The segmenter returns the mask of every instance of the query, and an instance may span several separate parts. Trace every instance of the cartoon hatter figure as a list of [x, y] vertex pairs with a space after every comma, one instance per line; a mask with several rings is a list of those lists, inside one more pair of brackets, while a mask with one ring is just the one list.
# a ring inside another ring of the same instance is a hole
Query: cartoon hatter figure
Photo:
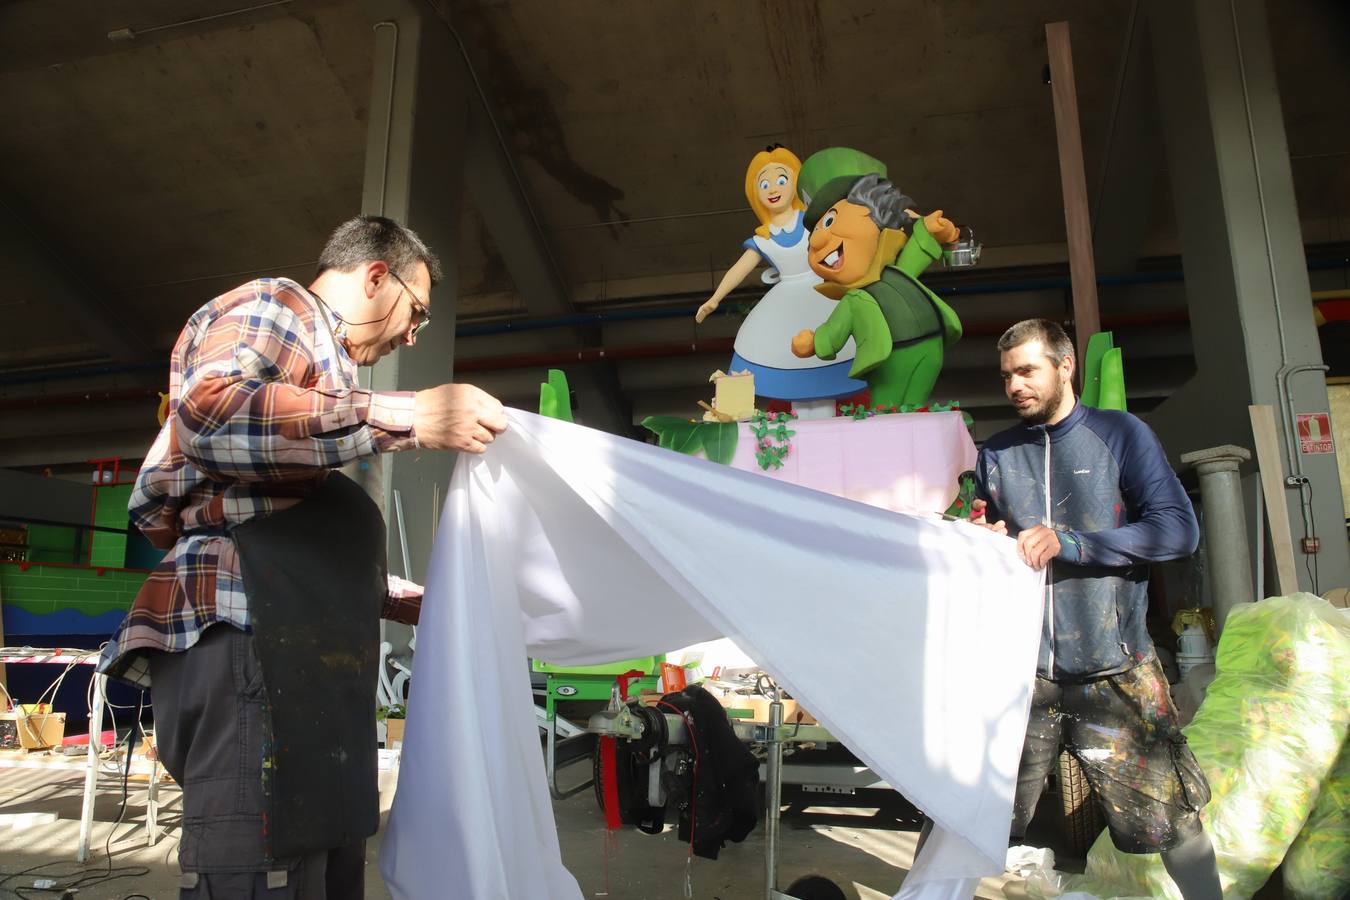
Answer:
[[848, 375], [868, 381], [874, 406], [925, 406], [941, 369], [945, 348], [960, 339], [963, 327], [954, 311], [917, 279], [941, 254], [941, 245], [959, 239], [959, 229], [938, 210], [921, 218], [909, 208], [915, 203], [877, 173], [839, 176], [824, 183], [812, 197], [803, 222], [811, 230], [808, 252], [810, 268], [825, 281], [815, 289], [839, 304], [816, 331], [802, 330], [791, 342], [795, 355], [830, 360], [851, 337], [856, 345], [856, 356]]

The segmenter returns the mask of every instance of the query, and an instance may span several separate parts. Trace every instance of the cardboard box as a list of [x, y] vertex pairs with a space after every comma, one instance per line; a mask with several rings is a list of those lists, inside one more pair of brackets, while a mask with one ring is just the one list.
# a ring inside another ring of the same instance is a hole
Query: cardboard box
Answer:
[[712, 406], [716, 413], [709, 412], [704, 415], [704, 421], [719, 421], [717, 413], [723, 415], [734, 421], [741, 421], [754, 417], [756, 397], [753, 374], [748, 371], [725, 373], [719, 370], [710, 375], [709, 381], [713, 383], [715, 393]]
[[[0, 713], [0, 721], [12, 723], [20, 748], [28, 750], [41, 750], [60, 746], [64, 737], [65, 713], [51, 713], [26, 715], [16, 712]], [[7, 726], [4, 731], [7, 735], [9, 730]]]
[[[745, 695], [730, 693], [718, 695], [719, 702], [728, 710], [749, 711], [749, 721], [766, 724], [769, 720], [769, 708], [771, 701], [767, 698], [760, 695]], [[783, 723], [789, 725], [793, 724], [812, 725], [818, 724], [816, 719], [793, 699], [784, 699], [783, 704]]]
[[385, 745], [388, 749], [394, 747], [396, 743], [401, 744], [404, 739], [405, 719], [385, 719], [386, 731]]

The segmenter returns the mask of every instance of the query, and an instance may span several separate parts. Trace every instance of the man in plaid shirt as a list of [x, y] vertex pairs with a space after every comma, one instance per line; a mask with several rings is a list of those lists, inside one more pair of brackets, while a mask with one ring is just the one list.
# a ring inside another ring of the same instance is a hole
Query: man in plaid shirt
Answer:
[[[266, 847], [259, 716], [262, 676], [253, 644], [249, 604], [232, 527], [294, 507], [325, 481], [330, 470], [375, 454], [418, 448], [481, 453], [508, 424], [501, 403], [476, 387], [455, 383], [415, 392], [379, 392], [358, 387], [357, 370], [416, 340], [431, 319], [430, 292], [442, 274], [439, 261], [414, 232], [384, 217], [357, 217], [337, 227], [321, 254], [316, 278], [308, 288], [286, 278], [259, 278], [209, 301], [188, 320], [171, 354], [169, 413], [140, 470], [130, 505], [131, 518], [156, 546], [167, 550], [103, 654], [99, 670], [152, 690], [159, 755], [184, 790], [181, 898], [360, 896], [365, 842], [303, 859], [273, 860]], [[421, 587], [391, 576], [383, 616], [415, 625], [421, 602]]]

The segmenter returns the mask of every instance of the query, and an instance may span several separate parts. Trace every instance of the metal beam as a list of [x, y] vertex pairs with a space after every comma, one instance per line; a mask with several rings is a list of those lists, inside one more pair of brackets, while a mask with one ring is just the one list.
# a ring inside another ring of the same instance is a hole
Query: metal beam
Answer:
[[1318, 522], [1325, 529], [1316, 564], [1300, 551], [1298, 573], [1301, 588], [1321, 588], [1350, 583], [1350, 553], [1338, 535], [1344, 510], [1335, 455], [1301, 449], [1295, 414], [1327, 412], [1329, 406], [1296, 199], [1270, 39], [1270, 11], [1262, 0], [1215, 4], [1202, 0], [1148, 0], [1146, 6], [1159, 82], [1170, 88], [1159, 93], [1166, 150], [1174, 187], [1173, 196], [1180, 231], [1197, 376], [1157, 410], [1149, 421], [1171, 453], [1223, 443], [1252, 446], [1248, 405], [1274, 406], [1285, 449], [1285, 504], [1292, 522], [1313, 537]]
[[154, 354], [153, 346], [140, 333], [144, 330], [128, 320], [126, 310], [118, 310], [106, 297], [107, 293], [71, 263], [31, 225], [12, 197], [0, 198], [0, 243], [7, 257], [38, 276], [35, 281], [45, 286], [42, 299], [63, 307], [89, 338], [100, 345], [113, 358], [121, 360], [146, 360]]
[[[499, 249], [516, 288], [530, 315], [564, 315], [576, 311], [569, 292], [523, 184], [519, 179], [508, 149], [498, 137], [494, 123], [481, 95], [472, 91], [470, 132], [466, 150], [466, 184], [474, 203]], [[465, 78], [472, 78], [472, 73], [465, 65]]]

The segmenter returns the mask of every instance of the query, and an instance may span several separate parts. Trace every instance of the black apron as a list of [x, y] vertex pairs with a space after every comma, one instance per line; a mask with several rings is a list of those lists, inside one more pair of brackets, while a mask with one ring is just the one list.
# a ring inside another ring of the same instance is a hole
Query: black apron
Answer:
[[375, 702], [379, 657], [379, 619], [387, 589], [386, 528], [378, 507], [360, 486], [336, 471], [295, 507], [238, 525], [233, 530], [250, 613], [254, 647], [263, 672], [271, 734], [264, 733], [264, 783], [267, 814], [265, 843], [271, 859], [282, 859], [352, 843], [373, 835], [378, 827], [377, 741], [375, 727]]

